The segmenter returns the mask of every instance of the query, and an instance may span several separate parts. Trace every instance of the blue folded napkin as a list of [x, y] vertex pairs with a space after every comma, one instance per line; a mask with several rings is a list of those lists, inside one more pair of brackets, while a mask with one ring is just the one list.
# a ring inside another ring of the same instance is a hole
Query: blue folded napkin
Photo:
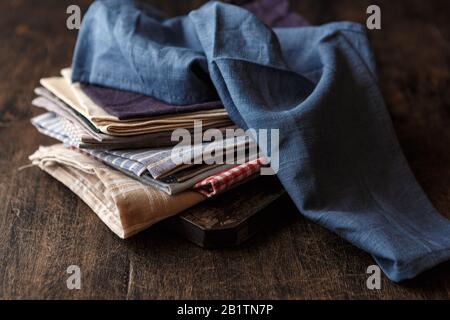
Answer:
[[193, 104], [220, 98], [233, 120], [242, 128], [280, 129], [280, 163], [278, 177], [302, 214], [331, 230], [372, 255], [389, 278], [398, 281], [410, 278], [450, 257], [450, 221], [438, 214], [416, 181], [401, 151], [382, 97], [377, 85], [374, 62], [364, 28], [359, 24], [343, 22], [314, 27], [271, 29], [245, 9], [217, 2], [210, 2], [186, 16], [169, 19], [162, 18], [149, 7], [131, 2], [113, 1], [98, 1], [93, 3], [83, 20], [73, 60], [73, 80], [137, 92], [174, 104]]

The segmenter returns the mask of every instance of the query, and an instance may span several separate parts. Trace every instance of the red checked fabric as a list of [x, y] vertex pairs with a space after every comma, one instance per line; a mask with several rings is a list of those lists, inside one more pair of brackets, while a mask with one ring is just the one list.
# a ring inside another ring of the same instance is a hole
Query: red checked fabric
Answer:
[[260, 169], [263, 165], [263, 158], [258, 158], [258, 159], [251, 161], [245, 163], [232, 168], [221, 172], [215, 175], [209, 177], [197, 183], [193, 187], [195, 191], [199, 192], [209, 198], [214, 196], [220, 193], [228, 190], [235, 186], [248, 180], [252, 179], [258, 175]]

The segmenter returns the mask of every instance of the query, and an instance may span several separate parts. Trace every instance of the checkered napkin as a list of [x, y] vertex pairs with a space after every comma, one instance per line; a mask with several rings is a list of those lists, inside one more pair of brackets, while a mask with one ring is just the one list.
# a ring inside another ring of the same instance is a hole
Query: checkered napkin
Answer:
[[250, 161], [219, 173], [211, 176], [201, 181], [194, 185], [193, 189], [198, 192], [209, 198], [228, 190], [252, 179], [258, 176], [261, 167], [263, 166], [264, 158], [258, 158], [258, 159]]

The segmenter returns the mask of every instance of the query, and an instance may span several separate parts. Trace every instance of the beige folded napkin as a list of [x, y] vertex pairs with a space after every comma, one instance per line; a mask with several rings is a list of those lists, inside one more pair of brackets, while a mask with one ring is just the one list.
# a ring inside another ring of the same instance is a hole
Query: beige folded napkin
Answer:
[[121, 238], [127, 238], [145, 229], [159, 221], [174, 215], [206, 199], [203, 195], [197, 192], [188, 190], [175, 195], [169, 195], [157, 189], [143, 184], [117, 171], [86, 155], [65, 147], [61, 143], [48, 147], [40, 147], [34, 154], [29, 157], [33, 164], [39, 167], [69, 188], [87, 204], [110, 229]]

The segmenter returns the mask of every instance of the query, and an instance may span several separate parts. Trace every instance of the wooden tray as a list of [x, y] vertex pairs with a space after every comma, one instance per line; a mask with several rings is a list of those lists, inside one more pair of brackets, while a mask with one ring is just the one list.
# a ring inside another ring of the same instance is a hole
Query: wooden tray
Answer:
[[238, 187], [221, 195], [216, 198], [210, 199], [194, 207], [189, 209], [182, 214], [165, 221], [166, 226], [180, 234], [190, 241], [202, 247], [211, 248], [237, 246], [248, 239], [261, 229], [268, 225], [276, 213], [276, 208], [278, 203], [288, 196], [283, 196], [285, 193], [281, 185], [275, 177], [262, 177]]

